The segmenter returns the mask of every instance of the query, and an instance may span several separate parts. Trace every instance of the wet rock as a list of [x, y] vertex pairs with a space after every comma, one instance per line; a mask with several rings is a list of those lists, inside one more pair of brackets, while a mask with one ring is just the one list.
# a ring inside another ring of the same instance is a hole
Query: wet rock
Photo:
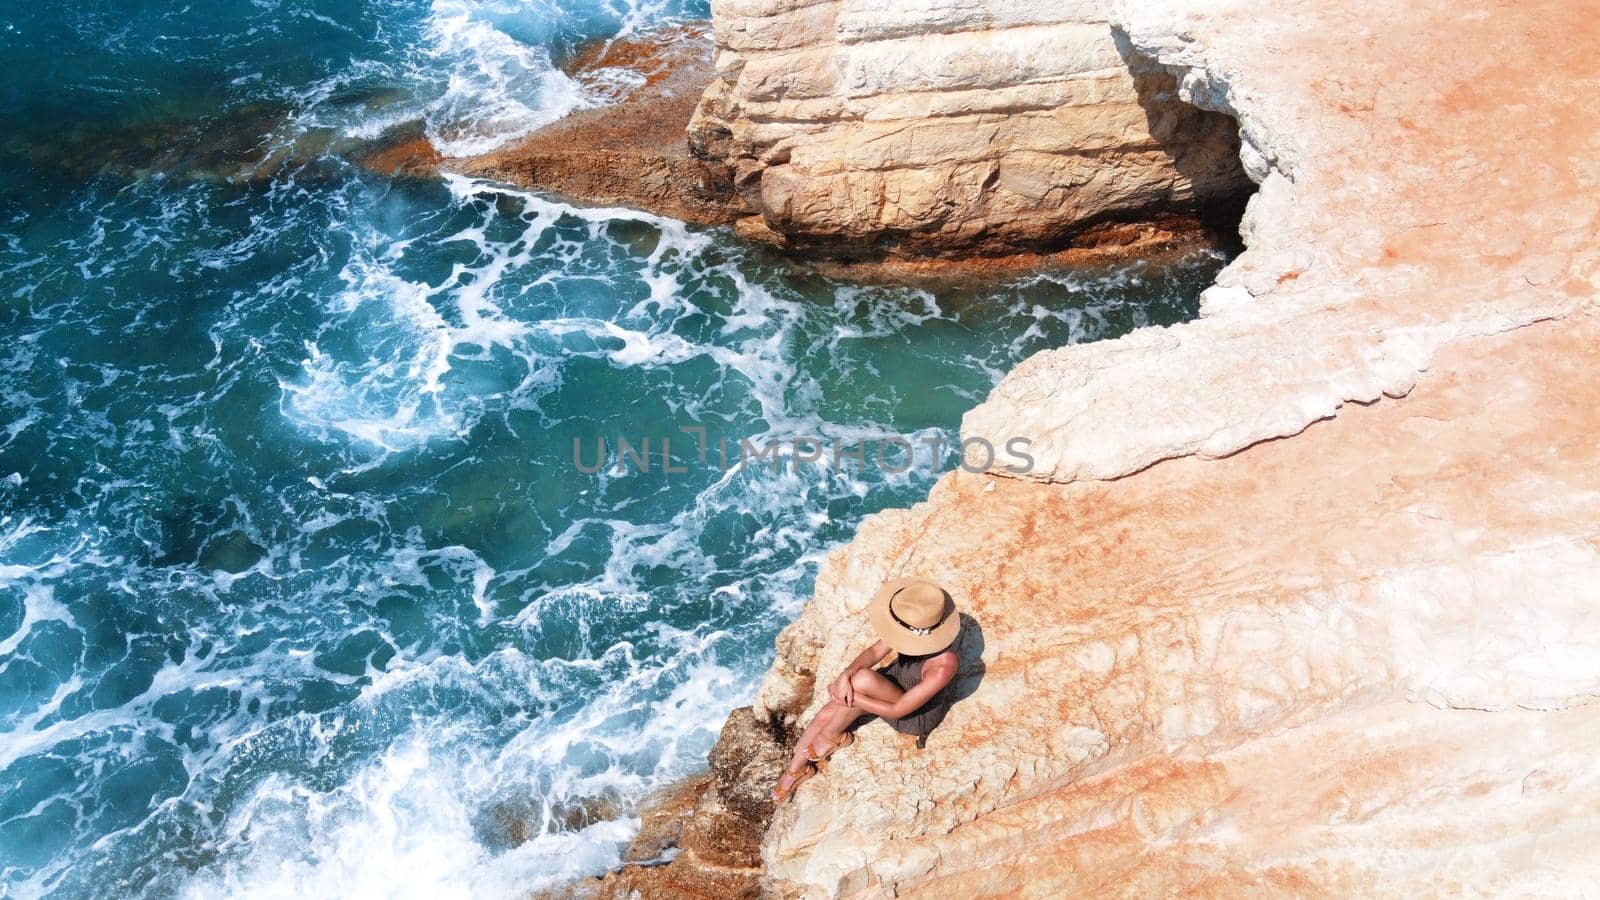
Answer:
[[667, 862], [681, 850], [684, 826], [693, 819], [700, 800], [710, 783], [707, 775], [698, 775], [656, 793], [643, 803], [638, 811], [642, 827], [624, 853], [622, 860], [625, 866], [652, 866]]
[[624, 855], [624, 867], [606, 876], [571, 886], [569, 896], [629, 897], [633, 896], [752, 897], [760, 894], [761, 864], [760, 845], [773, 809], [769, 794], [775, 777], [788, 762], [787, 738], [779, 725], [745, 707], [731, 713], [710, 756], [710, 772], [658, 794], [640, 811], [641, 831]]
[[266, 549], [253, 542], [247, 535], [237, 531], [232, 531], [208, 541], [199, 559], [200, 568], [235, 574], [247, 571], [267, 555]]
[[690, 153], [685, 131], [702, 89], [711, 76], [711, 48], [703, 23], [662, 29], [634, 39], [609, 43], [580, 55], [566, 68], [578, 81], [591, 85], [613, 81], [609, 103], [598, 108], [578, 110], [522, 139], [479, 157], [441, 161], [441, 168], [558, 194], [585, 205], [633, 207], [699, 224], [729, 224], [738, 215], [731, 192], [716, 180], [707, 165]]
[[772, 813], [769, 783], [787, 763], [791, 752], [781, 723], [770, 715], [758, 715], [751, 707], [741, 707], [730, 714], [709, 757], [715, 793], [729, 811], [749, 822], [764, 825]]

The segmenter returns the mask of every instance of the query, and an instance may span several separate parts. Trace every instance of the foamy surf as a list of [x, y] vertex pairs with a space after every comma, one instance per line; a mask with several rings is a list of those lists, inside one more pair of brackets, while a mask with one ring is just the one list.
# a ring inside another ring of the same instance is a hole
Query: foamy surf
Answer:
[[427, 24], [430, 61], [449, 73], [443, 92], [424, 109], [428, 136], [436, 148], [445, 156], [465, 156], [483, 153], [580, 108], [595, 102], [576, 82], [555, 68], [546, 49], [519, 42], [480, 17], [489, 11], [480, 4], [455, 0], [434, 0]]
[[[611, 868], [638, 824], [623, 808], [627, 798], [666, 783], [660, 778], [628, 771], [613, 760], [640, 753], [638, 714], [624, 692], [639, 689], [653, 676], [638, 671], [570, 722], [533, 722], [502, 748], [490, 751], [462, 735], [424, 725], [330, 791], [275, 774], [262, 781], [226, 823], [220, 847], [226, 859], [238, 847], [237, 862], [212, 868], [185, 883], [180, 895], [191, 898], [336, 896], [345, 897], [513, 897]], [[703, 754], [726, 711], [721, 708], [734, 679], [732, 671], [705, 666], [665, 697], [659, 718], [671, 731], [644, 740], [662, 757], [658, 771], [682, 772], [687, 761], [674, 757], [683, 744]], [[390, 682], [474, 676], [472, 668], [454, 659], [437, 662], [430, 673], [391, 675]], [[373, 691], [372, 699], [405, 686], [393, 683]], [[527, 663], [493, 661], [513, 668]]]

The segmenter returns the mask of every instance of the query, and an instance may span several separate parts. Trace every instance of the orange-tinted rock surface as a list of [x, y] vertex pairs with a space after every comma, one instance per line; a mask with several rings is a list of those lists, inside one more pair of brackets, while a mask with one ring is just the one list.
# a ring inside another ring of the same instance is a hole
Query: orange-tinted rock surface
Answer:
[[577, 81], [603, 94], [606, 77], [617, 82], [609, 102], [593, 108], [579, 110], [531, 134], [484, 155], [443, 163], [443, 168], [551, 192], [588, 205], [623, 205], [702, 224], [730, 224], [737, 216], [730, 190], [721, 184], [707, 165], [690, 154], [685, 131], [711, 72], [711, 48], [702, 24], [662, 29], [637, 38], [596, 47], [567, 66]]

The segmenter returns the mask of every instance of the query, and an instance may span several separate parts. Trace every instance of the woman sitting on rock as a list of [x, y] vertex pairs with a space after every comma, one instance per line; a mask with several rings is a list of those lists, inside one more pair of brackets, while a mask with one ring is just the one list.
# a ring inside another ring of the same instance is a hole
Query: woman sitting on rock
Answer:
[[[959, 660], [955, 645], [962, 625], [952, 597], [936, 583], [917, 577], [888, 582], [874, 597], [869, 608], [869, 620], [879, 640], [856, 657], [829, 687], [830, 700], [817, 714], [799, 740], [794, 756], [773, 791], [774, 802], [780, 804], [794, 794], [795, 788], [816, 773], [816, 765], [855, 740], [848, 728], [862, 715], [878, 715], [899, 733], [916, 736], [920, 744], [944, 717], [951, 701], [949, 688], [958, 672]], [[892, 652], [896, 658], [880, 671], [872, 668]]]

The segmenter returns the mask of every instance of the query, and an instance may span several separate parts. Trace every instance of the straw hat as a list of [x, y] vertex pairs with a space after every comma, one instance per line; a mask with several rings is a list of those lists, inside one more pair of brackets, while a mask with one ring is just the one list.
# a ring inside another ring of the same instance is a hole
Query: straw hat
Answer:
[[913, 656], [924, 655], [945, 649], [953, 642], [961, 626], [955, 604], [949, 593], [932, 581], [920, 578], [904, 578], [888, 582], [878, 591], [869, 604], [869, 619], [876, 633], [896, 652]]

